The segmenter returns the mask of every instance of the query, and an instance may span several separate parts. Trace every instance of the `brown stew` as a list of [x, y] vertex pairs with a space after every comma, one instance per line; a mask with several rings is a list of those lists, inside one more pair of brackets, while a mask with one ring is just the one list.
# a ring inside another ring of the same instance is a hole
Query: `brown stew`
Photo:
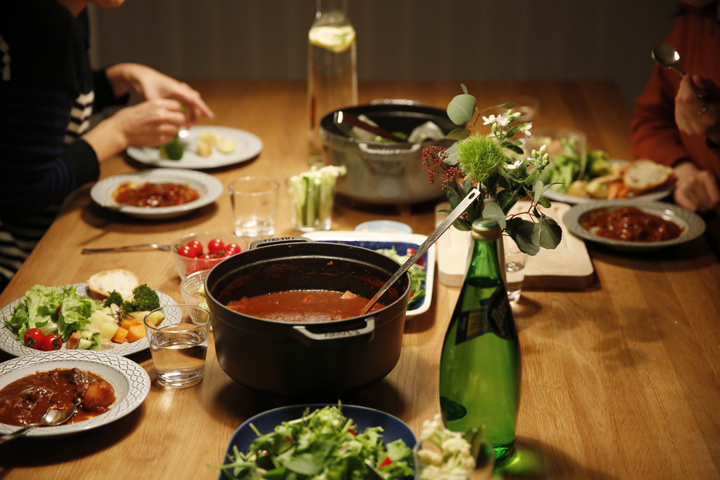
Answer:
[[188, 203], [200, 199], [200, 193], [186, 184], [166, 183], [153, 183], [147, 182], [139, 185], [133, 182], [125, 182], [117, 187], [113, 193], [113, 198], [115, 202], [121, 205], [148, 207], [163, 207], [174, 206]]
[[106, 412], [116, 399], [112, 385], [101, 377], [93, 373], [74, 369], [58, 369], [33, 373], [8, 384], [0, 392], [0, 423], [20, 426], [38, 422], [48, 409], [64, 410], [75, 404], [78, 409], [68, 423], [76, 423]]
[[[339, 292], [323, 290], [297, 290], [266, 294], [253, 297], [247, 297], [229, 302], [227, 307], [240, 313], [259, 318], [296, 323], [314, 323], [338, 320], [360, 316], [369, 299], [355, 295], [350, 292]], [[384, 307], [384, 305], [378, 302], [370, 309], [371, 313]]]
[[655, 242], [669, 240], [677, 238], [683, 233], [684, 229], [675, 223], [664, 219], [656, 215], [649, 214], [636, 207], [629, 206], [613, 210], [604, 210], [592, 215], [586, 215], [582, 220], [582, 227], [595, 234], [610, 239], [637, 242]]

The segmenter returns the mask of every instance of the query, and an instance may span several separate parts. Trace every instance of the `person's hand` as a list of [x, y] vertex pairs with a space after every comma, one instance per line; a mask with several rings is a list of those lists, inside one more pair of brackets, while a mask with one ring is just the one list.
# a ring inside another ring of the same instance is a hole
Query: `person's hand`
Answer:
[[200, 114], [212, 119], [215, 115], [202, 99], [198, 92], [185, 83], [180, 82], [149, 67], [137, 64], [125, 63], [115, 65], [107, 69], [106, 73], [115, 91], [118, 96], [124, 94], [131, 88], [146, 100], [166, 98], [173, 98], [181, 101], [186, 105], [187, 123], [188, 127], [192, 126]]
[[675, 187], [674, 196], [675, 202], [682, 207], [694, 212], [703, 212], [720, 209], [720, 192], [716, 180], [711, 172], [704, 170], [699, 170], [692, 162], [687, 162], [679, 165], [674, 168], [674, 172], [677, 179]]
[[169, 99], [152, 99], [134, 106], [123, 108], [109, 118], [101, 122], [82, 138], [93, 147], [99, 160], [102, 161], [122, 151], [129, 146], [144, 147], [157, 147], [169, 142], [177, 135], [179, 128], [185, 124], [186, 119], [181, 110], [180, 104], [177, 100]]
[[[720, 143], [720, 88], [711, 79], [687, 75], [681, 80], [678, 92], [675, 98], [675, 120], [679, 129], [689, 135], [698, 135], [707, 136], [716, 143]], [[697, 97], [699, 93], [703, 99]]]

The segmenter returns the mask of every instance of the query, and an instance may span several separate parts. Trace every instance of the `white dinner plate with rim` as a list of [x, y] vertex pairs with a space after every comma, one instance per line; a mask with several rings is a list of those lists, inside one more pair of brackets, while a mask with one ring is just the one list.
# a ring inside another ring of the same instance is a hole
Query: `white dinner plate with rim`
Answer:
[[[214, 177], [205, 173], [189, 170], [153, 169], [132, 173], [115, 175], [101, 180], [94, 185], [90, 192], [91, 198], [97, 203], [103, 207], [123, 213], [133, 217], [145, 219], [163, 219], [172, 218], [186, 214], [210, 204], [216, 201], [224, 191], [224, 185]], [[199, 199], [182, 205], [163, 207], [144, 207], [120, 205], [113, 200], [113, 193], [119, 186], [126, 182], [177, 183], [186, 184], [198, 191], [200, 195]]]
[[[575, 235], [585, 240], [591, 241], [619, 251], [640, 252], [656, 250], [686, 243], [693, 240], [703, 234], [706, 226], [704, 221], [700, 216], [681, 207], [673, 204], [662, 202], [646, 202], [622, 200], [601, 200], [577, 205], [568, 210], [563, 217], [563, 221], [567, 228]], [[594, 234], [582, 227], [582, 221], [584, 216], [601, 209], [606, 210], [621, 208], [628, 206], [634, 206], [645, 212], [675, 223], [685, 229], [678, 238], [659, 242], [634, 242], [611, 239]]]
[[[36, 356], [48, 353], [50, 354], [75, 350], [67, 350], [65, 344], [58, 351], [45, 352], [27, 347], [17, 339], [16, 335], [5, 325], [5, 318], [9, 319], [13, 315], [15, 306], [27, 297], [22, 297], [12, 302], [4, 307], [0, 311], [0, 318], [2, 318], [2, 323], [0, 326], [0, 350], [15, 356]], [[127, 342], [120, 344], [114, 344], [114, 348], [100, 352], [92, 351], [89, 353], [103, 353], [115, 356], [124, 356], [136, 353], [148, 348], [148, 343], [147, 338], [143, 338], [131, 343]], [[156, 290], [160, 301], [161, 306], [178, 304], [173, 298]], [[89, 296], [86, 283], [64, 285], [77, 287], [76, 292], [82, 296]], [[166, 317], [160, 325], [169, 325], [179, 323], [181, 318], [177, 317]]]
[[[0, 389], [16, 380], [39, 371], [47, 371], [60, 368], [78, 368], [98, 375], [110, 383], [115, 391], [116, 401], [107, 412], [77, 423], [48, 427], [40, 427], [29, 431], [25, 436], [34, 437], [52, 437], [73, 434], [105, 425], [121, 418], [132, 412], [142, 404], [150, 391], [151, 381], [146, 371], [138, 364], [124, 357], [108, 354], [104, 352], [92, 352], [79, 350], [46, 352], [42, 355], [16, 358], [0, 364]], [[0, 423], [0, 434], [12, 433], [22, 427]]]
[[[641, 195], [620, 199], [611, 199], [607, 201], [639, 201], [650, 202], [662, 200], [667, 197], [673, 192], [674, 186], [671, 184], [659, 189]], [[551, 201], [557, 201], [572, 204], [582, 204], [590, 202], [603, 201], [603, 199], [584, 197], [578, 197], [558, 192], [549, 189], [545, 191], [544, 196]], [[631, 162], [619, 159], [611, 159], [609, 163], [613, 164], [624, 165]]]
[[[427, 239], [426, 235], [403, 233], [366, 232], [348, 231], [316, 231], [302, 234], [305, 237], [320, 242], [344, 243], [374, 250], [381, 249], [388, 249], [394, 246], [400, 255], [404, 255], [404, 251], [397, 248], [411, 245], [413, 249], [419, 246]], [[425, 295], [421, 303], [406, 311], [406, 319], [422, 314], [427, 312], [432, 301], [436, 253], [435, 245], [432, 245], [424, 255], [426, 276], [424, 285]]]
[[[186, 146], [183, 156], [180, 160], [170, 160], [161, 158], [157, 148], [145, 148], [129, 147], [126, 152], [130, 157], [144, 164], [156, 167], [190, 169], [209, 169], [227, 166], [247, 161], [257, 156], [263, 150], [263, 143], [260, 138], [249, 132], [229, 127], [202, 125], [196, 125], [188, 129], [188, 139], [180, 141]], [[236, 147], [233, 152], [226, 154], [219, 152], [214, 146], [210, 157], [202, 157], [196, 153], [198, 139], [203, 131], [208, 131], [216, 133], [225, 139], [234, 142]]]

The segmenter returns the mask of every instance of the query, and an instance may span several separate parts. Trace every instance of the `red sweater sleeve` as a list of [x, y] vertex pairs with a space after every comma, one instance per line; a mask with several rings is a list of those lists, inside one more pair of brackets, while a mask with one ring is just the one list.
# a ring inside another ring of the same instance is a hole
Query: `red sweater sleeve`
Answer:
[[[655, 66], [652, 76], [644, 92], [637, 100], [631, 123], [630, 134], [633, 155], [639, 158], [647, 158], [666, 165], [671, 165], [678, 159], [691, 156], [682, 143], [680, 133], [675, 122], [674, 113], [674, 102], [677, 86], [672, 84], [679, 83], [680, 76], [674, 71]], [[667, 74], [674, 74], [677, 78], [676, 83]]]

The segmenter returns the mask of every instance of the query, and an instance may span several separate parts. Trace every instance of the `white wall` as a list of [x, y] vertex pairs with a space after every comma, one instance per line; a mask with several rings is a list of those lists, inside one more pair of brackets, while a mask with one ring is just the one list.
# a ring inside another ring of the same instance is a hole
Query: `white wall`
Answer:
[[[358, 75], [361, 80], [386, 79], [452, 79], [460, 81], [475, 79], [612, 79], [619, 85], [628, 103], [632, 104], [644, 87], [652, 68], [650, 49], [665, 36], [676, 21], [672, 14], [679, 3], [675, 0], [349, 0], [349, 13], [358, 33]], [[207, 78], [306, 78], [307, 32], [314, 18], [315, 0], [127, 0], [124, 6], [112, 10], [96, 9], [92, 12], [94, 59], [99, 65], [127, 61], [144, 63], [176, 77]]]

